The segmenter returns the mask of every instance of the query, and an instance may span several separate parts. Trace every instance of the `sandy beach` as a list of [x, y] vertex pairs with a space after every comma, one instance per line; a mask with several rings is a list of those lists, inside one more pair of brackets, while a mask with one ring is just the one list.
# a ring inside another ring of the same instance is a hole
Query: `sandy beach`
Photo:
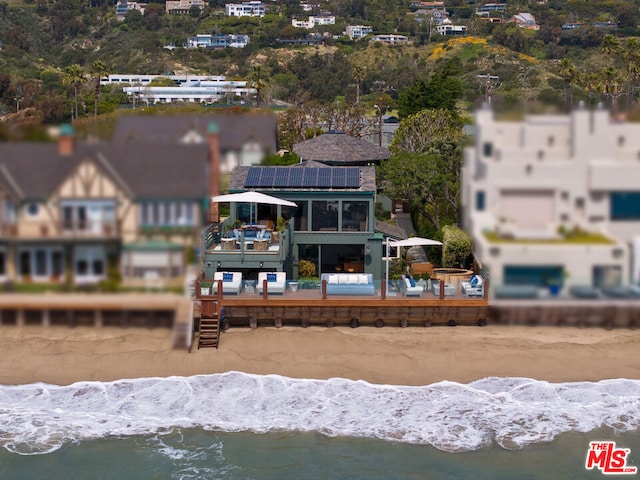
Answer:
[[444, 380], [464, 383], [489, 376], [526, 377], [554, 382], [577, 381], [594, 381], [610, 378], [640, 379], [640, 332], [628, 330], [498, 326], [477, 327], [391, 328], [286, 328], [232, 329], [223, 333], [220, 348], [188, 351], [172, 348], [172, 332], [166, 329], [110, 328], [25, 327], [1, 326], [0, 331], [0, 384], [20, 384], [42, 382], [63, 385], [86, 380], [108, 381], [126, 378], [180, 376], [237, 371], [259, 374], [279, 374], [292, 377], [321, 379], [340, 377], [383, 384], [424, 385]]

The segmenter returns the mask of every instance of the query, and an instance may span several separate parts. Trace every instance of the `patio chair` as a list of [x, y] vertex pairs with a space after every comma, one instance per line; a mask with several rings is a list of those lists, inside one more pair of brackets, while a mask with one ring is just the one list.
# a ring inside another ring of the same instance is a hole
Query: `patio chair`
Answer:
[[484, 282], [483, 278], [479, 275], [473, 275], [468, 282], [465, 281], [461, 282], [461, 290], [464, 296], [468, 297], [475, 296], [484, 296]]

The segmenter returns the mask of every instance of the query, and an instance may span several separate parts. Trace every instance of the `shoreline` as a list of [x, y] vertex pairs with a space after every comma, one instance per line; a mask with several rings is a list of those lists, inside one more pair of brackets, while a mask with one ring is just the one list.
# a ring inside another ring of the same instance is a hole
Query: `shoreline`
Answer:
[[606, 330], [598, 328], [540, 327], [490, 325], [485, 327], [380, 328], [312, 327], [305, 329], [297, 327], [246, 329], [231, 329], [223, 333], [219, 349], [186, 350], [172, 348], [173, 334], [169, 329], [124, 328], [0, 326], [0, 384], [15, 385], [39, 382], [62, 385], [83, 381], [111, 381], [130, 378], [184, 376], [239, 371], [252, 374], [276, 374], [296, 378], [325, 379], [338, 377], [378, 384], [409, 385], [426, 385], [442, 381], [465, 383], [487, 377], [523, 377], [554, 382], [595, 381], [616, 378], [640, 379], [640, 361], [636, 360], [640, 345], [640, 332], [626, 329]]

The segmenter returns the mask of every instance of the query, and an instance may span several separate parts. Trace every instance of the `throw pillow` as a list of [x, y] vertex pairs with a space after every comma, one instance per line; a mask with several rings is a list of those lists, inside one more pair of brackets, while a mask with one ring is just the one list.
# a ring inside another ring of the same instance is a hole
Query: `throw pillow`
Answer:
[[409, 280], [410, 282], [411, 287], [415, 287], [416, 285], [416, 284], [415, 280], [410, 278]]
[[472, 286], [476, 286], [478, 283], [478, 278], [475, 274], [471, 279], [470, 281], [470, 285]]
[[277, 275], [274, 273], [267, 273], [267, 281], [270, 282], [276, 282], [277, 280]]
[[233, 280], [233, 274], [231, 273], [223, 273], [223, 282], [232, 282]]
[[338, 282], [338, 276], [334, 274], [330, 274], [328, 278], [328, 284], [337, 284]]
[[358, 275], [348, 275], [347, 278], [347, 283], [350, 284], [358, 284]]
[[366, 274], [363, 274], [359, 275], [359, 284], [368, 284], [368, 277]]

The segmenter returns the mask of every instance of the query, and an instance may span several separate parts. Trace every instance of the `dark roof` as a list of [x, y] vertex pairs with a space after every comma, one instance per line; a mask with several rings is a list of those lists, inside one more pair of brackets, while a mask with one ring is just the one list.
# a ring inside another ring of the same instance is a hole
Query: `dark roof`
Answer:
[[407, 234], [405, 230], [397, 226], [393, 225], [375, 219], [375, 224], [374, 228], [376, 232], [379, 232], [386, 236], [392, 237], [396, 239], [400, 240], [408, 238]]
[[[371, 166], [363, 166], [357, 167], [360, 171], [360, 184], [358, 188], [341, 188], [337, 189], [318, 187], [313, 188], [305, 187], [272, 187], [250, 188], [246, 186], [249, 169], [256, 167], [239, 166], [234, 169], [232, 173], [228, 188], [230, 193], [243, 191], [253, 189], [263, 192], [274, 191], [295, 191], [302, 192], [325, 191], [345, 192], [346, 193], [355, 191], [362, 192], [376, 192], [375, 167]], [[294, 167], [280, 167], [275, 166], [271, 167], [260, 167], [263, 169], [272, 169], [276, 170], [289, 169]], [[304, 166], [296, 168], [306, 168]], [[337, 169], [342, 167], [333, 167]]]
[[69, 176], [80, 163], [86, 160], [93, 162], [126, 192], [135, 198], [201, 198], [208, 195], [209, 150], [207, 145], [144, 145], [76, 144], [73, 153], [69, 155], [59, 155], [57, 143], [1, 143], [0, 148], [0, 186], [6, 189], [17, 199], [44, 199], [49, 197]]
[[209, 125], [213, 122], [218, 125], [220, 138], [220, 147], [222, 151], [239, 150], [248, 142], [253, 141], [257, 142], [265, 152], [275, 152], [277, 134], [276, 117], [271, 114], [245, 114], [241, 113], [233, 114], [227, 114], [187, 115], [128, 115], [118, 117], [112, 143], [147, 144], [151, 143], [164, 144], [178, 143], [188, 132], [195, 131], [205, 139]]
[[303, 142], [293, 145], [293, 151], [304, 161], [316, 161], [332, 165], [365, 165], [373, 163], [377, 163], [381, 160], [387, 159], [391, 156], [389, 150], [361, 139], [338, 132], [324, 134]]

